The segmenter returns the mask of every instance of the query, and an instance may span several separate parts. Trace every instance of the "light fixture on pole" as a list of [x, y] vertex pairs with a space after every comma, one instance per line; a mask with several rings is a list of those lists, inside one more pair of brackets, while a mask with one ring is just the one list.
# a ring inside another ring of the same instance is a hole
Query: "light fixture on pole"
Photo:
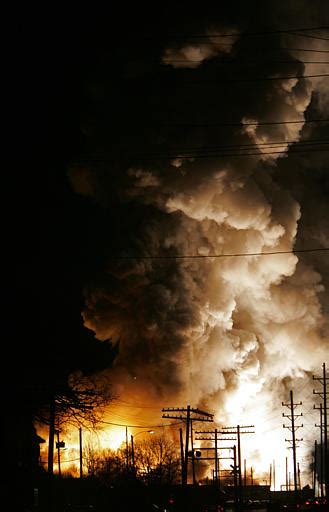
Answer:
[[131, 449], [132, 465], [134, 473], [135, 471], [135, 467], [134, 450], [134, 437], [136, 437], [141, 434], [146, 433], [152, 434], [155, 432], [152, 430], [146, 430], [144, 431], [138, 432], [135, 436], [131, 435]]

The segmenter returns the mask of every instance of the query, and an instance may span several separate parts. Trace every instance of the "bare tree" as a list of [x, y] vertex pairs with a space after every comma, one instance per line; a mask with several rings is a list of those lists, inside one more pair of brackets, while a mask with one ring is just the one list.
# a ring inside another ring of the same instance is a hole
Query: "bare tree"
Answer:
[[179, 481], [180, 461], [180, 457], [175, 443], [165, 435], [159, 435], [146, 440], [141, 440], [135, 444], [135, 451], [134, 455], [136, 474], [138, 477], [144, 475], [146, 481], [155, 483], [166, 484], [171, 484]]
[[44, 424], [49, 426], [48, 458], [48, 473], [53, 474], [53, 461], [55, 432], [71, 426], [94, 428], [98, 425], [106, 408], [113, 399], [110, 384], [106, 377], [94, 376], [84, 376], [81, 372], [77, 372], [68, 376], [68, 379], [53, 383], [42, 390], [43, 395], [39, 401], [42, 405], [35, 411], [34, 420], [39, 423]]

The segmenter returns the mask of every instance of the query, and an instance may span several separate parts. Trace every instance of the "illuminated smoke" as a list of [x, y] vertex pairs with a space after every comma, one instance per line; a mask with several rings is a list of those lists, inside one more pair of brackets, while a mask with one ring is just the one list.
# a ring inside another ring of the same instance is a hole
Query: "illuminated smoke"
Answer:
[[[302, 182], [295, 168], [311, 173], [313, 164], [323, 166], [324, 154], [309, 153], [304, 156], [268, 155], [263, 143], [280, 142], [280, 151], [319, 135], [324, 129], [301, 124], [262, 125], [266, 121], [305, 120], [306, 110], [316, 117], [322, 117], [329, 98], [321, 80], [289, 79], [263, 83], [243, 91], [232, 115], [243, 126], [224, 132], [206, 128], [196, 132], [189, 126], [183, 135], [168, 131], [164, 136], [166, 148], [202, 147], [219, 144], [221, 140], [235, 144], [256, 144], [263, 155], [243, 157], [197, 158], [178, 155], [178, 159], [147, 161], [138, 160], [115, 177], [118, 196], [126, 211], [128, 229], [121, 238], [121, 248], [114, 249], [106, 269], [86, 287], [87, 306], [84, 313], [85, 324], [95, 331], [98, 338], [120, 340], [119, 356], [111, 372], [117, 392], [123, 397], [141, 398], [162, 405], [201, 405], [214, 412], [219, 424], [255, 423], [267, 446], [267, 457], [271, 461], [278, 449], [285, 450], [281, 433], [281, 401], [287, 400], [290, 388], [296, 390], [296, 401], [303, 400], [310, 408], [312, 388], [311, 375], [319, 372], [328, 355], [327, 322], [322, 303], [325, 292], [322, 260], [324, 256], [301, 257], [297, 254], [238, 257], [176, 259], [172, 256], [203, 256], [284, 251], [291, 251], [297, 244], [320, 247], [328, 241], [328, 222], [325, 217], [317, 224], [311, 223], [310, 210], [317, 203], [318, 211], [324, 212], [324, 199], [319, 186], [311, 190], [316, 196], [310, 198], [307, 188], [310, 177]], [[76, 192], [93, 197], [107, 207], [106, 191], [112, 184], [114, 169], [107, 175], [94, 169], [71, 169], [70, 178]], [[223, 88], [191, 92], [208, 115], [207, 105], [216, 97], [223, 110], [213, 116], [220, 124], [229, 118]], [[170, 44], [163, 57], [166, 63], [182, 58], [195, 60], [195, 52], [183, 44], [175, 52]], [[272, 75], [300, 75], [310, 71], [291, 54], [291, 64], [282, 70], [274, 67]], [[217, 56], [210, 44], [201, 46], [197, 56], [215, 69]], [[193, 104], [181, 106], [183, 91], [177, 91], [178, 112], [185, 112], [187, 120]], [[201, 79], [204, 72], [202, 66], [188, 65], [188, 72]], [[314, 434], [303, 433], [304, 438], [314, 439]], [[179, 66], [172, 73], [186, 72]], [[272, 424], [279, 425], [280, 431], [270, 428]], [[248, 453], [256, 453], [250, 444]], [[136, 223], [133, 218], [136, 213], [140, 221]], [[149, 256], [170, 257], [157, 259]]]

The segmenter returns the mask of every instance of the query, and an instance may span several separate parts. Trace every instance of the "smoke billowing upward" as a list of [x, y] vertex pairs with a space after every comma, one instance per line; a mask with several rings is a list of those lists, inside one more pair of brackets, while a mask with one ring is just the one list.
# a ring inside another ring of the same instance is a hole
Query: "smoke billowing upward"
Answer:
[[[327, 297], [328, 267], [324, 253], [212, 258], [211, 255], [291, 251], [295, 248], [328, 247], [327, 199], [328, 195], [327, 152], [306, 152], [308, 141], [325, 139], [329, 130], [326, 124], [307, 123], [309, 119], [328, 118], [328, 77], [307, 78], [307, 75], [324, 74], [329, 70], [325, 63], [317, 67], [304, 61], [319, 60], [309, 50], [329, 49], [326, 41], [294, 38], [289, 34], [273, 33], [267, 40], [245, 36], [253, 29], [242, 10], [241, 19], [213, 19], [192, 27], [202, 38], [202, 45], [189, 37], [185, 27], [184, 36], [162, 41], [157, 55], [135, 45], [123, 65], [121, 109], [116, 134], [112, 140], [107, 134], [114, 102], [112, 86], [98, 83], [89, 89], [101, 104], [102, 120], [90, 136], [96, 149], [92, 160], [70, 167], [69, 178], [74, 189], [112, 212], [117, 224], [105, 227], [103, 236], [109, 238], [106, 264], [86, 286], [85, 324], [101, 339], [120, 340], [119, 354], [112, 374], [119, 393], [144, 397], [162, 403], [203, 405], [214, 411], [219, 422], [240, 420], [281, 405], [290, 389], [309, 391], [311, 377], [328, 357], [328, 322], [324, 306]], [[287, 6], [279, 13], [273, 4], [273, 31], [297, 25]], [[307, 4], [300, 4], [301, 14], [297, 26], [323, 25], [315, 2], [310, 18], [306, 18]], [[215, 39], [215, 33], [237, 34], [231, 37]], [[304, 53], [290, 50], [297, 47], [305, 49]]]

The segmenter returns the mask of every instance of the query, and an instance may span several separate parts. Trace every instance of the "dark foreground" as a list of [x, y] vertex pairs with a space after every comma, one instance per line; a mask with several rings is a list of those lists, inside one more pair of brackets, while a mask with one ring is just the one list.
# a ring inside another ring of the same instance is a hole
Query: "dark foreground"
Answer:
[[314, 498], [311, 489], [299, 492], [298, 497], [291, 492], [270, 492], [269, 488], [256, 487], [243, 489], [243, 499], [239, 502], [239, 495], [231, 488], [220, 489], [214, 485], [190, 486], [184, 487], [180, 486], [140, 485], [136, 484], [122, 485], [117, 487], [101, 485], [99, 481], [84, 479], [67, 479], [63, 478], [34, 489], [31, 504], [17, 507], [16, 498], [19, 502], [19, 491], [10, 497], [12, 509], [28, 512], [128, 512], [136, 511], [149, 512], [285, 512], [298, 511], [321, 512], [328, 511], [329, 507], [325, 502]]

